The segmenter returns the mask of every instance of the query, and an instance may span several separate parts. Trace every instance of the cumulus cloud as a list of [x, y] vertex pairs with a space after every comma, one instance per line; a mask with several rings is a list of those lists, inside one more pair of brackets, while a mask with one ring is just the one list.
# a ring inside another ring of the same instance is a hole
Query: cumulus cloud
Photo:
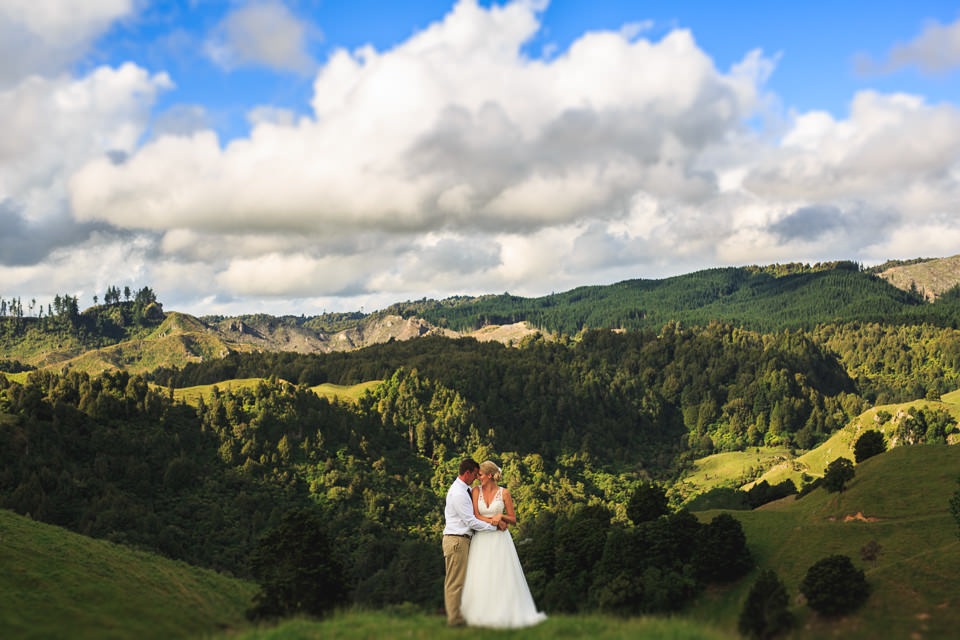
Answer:
[[215, 63], [228, 70], [250, 65], [264, 66], [279, 70], [299, 72], [308, 72], [315, 66], [307, 49], [310, 41], [319, 37], [319, 31], [296, 18], [282, 3], [274, 1], [263, 1], [243, 6], [231, 12], [217, 26], [205, 45], [206, 52]]
[[267, 229], [297, 232], [357, 232], [371, 227], [398, 233], [421, 233], [445, 229], [517, 231], [575, 222], [585, 217], [622, 215], [624, 201], [637, 191], [666, 193], [679, 200], [702, 201], [715, 187], [711, 173], [693, 167], [703, 147], [719, 142], [751, 112], [758, 90], [749, 72], [720, 73], [687, 31], [675, 31], [658, 42], [628, 39], [616, 32], [586, 34], [551, 62], [526, 59], [521, 48], [540, 28], [535, 9], [521, 2], [483, 10], [470, 0], [462, 0], [447, 17], [389, 51], [336, 51], [318, 74], [314, 86], [313, 117], [292, 123], [261, 121], [248, 137], [221, 147], [212, 132], [153, 141], [120, 166], [103, 159], [85, 166], [72, 181], [72, 203], [81, 220], [101, 219], [122, 227], [181, 228], [257, 233]]
[[149, 117], [149, 108], [157, 92], [171, 86], [166, 74], [151, 74], [131, 63], [117, 68], [102, 67], [81, 78], [31, 76], [0, 94], [0, 119], [4, 124], [4, 135], [0, 137], [0, 201], [8, 201], [26, 221], [66, 215], [66, 185], [70, 174], [94, 156], [102, 156], [110, 162], [133, 152]]
[[64, 10], [62, 0], [4, 0], [0, 5], [0, 91], [8, 88], [30, 75], [56, 75], [86, 51], [93, 39], [118, 18], [131, 14], [133, 10], [133, 0], [88, 0], [71, 3], [69, 10]]
[[857, 68], [861, 73], [870, 74], [890, 73], [908, 67], [914, 67], [925, 73], [943, 73], [960, 67], [960, 18], [952, 23], [944, 25], [934, 21], [929, 22], [921, 33], [911, 41], [894, 45], [884, 59], [878, 62], [863, 54], [857, 59]]

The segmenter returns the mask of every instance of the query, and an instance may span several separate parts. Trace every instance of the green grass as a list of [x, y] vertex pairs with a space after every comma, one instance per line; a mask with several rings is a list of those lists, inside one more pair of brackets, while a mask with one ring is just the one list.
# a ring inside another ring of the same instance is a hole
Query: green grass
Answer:
[[694, 461], [694, 468], [673, 486], [673, 491], [685, 497], [704, 493], [715, 487], [738, 487], [744, 484], [744, 478], [753, 475], [755, 470], [767, 469], [792, 457], [789, 449], [777, 447], [752, 447], [745, 451], [727, 452], [711, 455]]
[[261, 382], [265, 382], [266, 378], [247, 378], [243, 379], [232, 379], [223, 381], [213, 384], [188, 387], [174, 389], [174, 399], [184, 402], [193, 406], [197, 405], [201, 396], [203, 397], [205, 401], [213, 397], [213, 388], [216, 387], [220, 392], [231, 391], [238, 391], [242, 389], [253, 389]]
[[[794, 599], [799, 595], [799, 586], [809, 566], [830, 554], [848, 554], [857, 566], [863, 568], [874, 591], [861, 611], [840, 620], [822, 620], [795, 599], [793, 608], [802, 625], [795, 637], [805, 638], [952, 637], [960, 624], [960, 545], [956, 523], [948, 512], [948, 500], [956, 489], [960, 466], [960, 448], [944, 446], [914, 446], [896, 448], [856, 466], [856, 475], [845, 492], [833, 495], [819, 488], [799, 501], [789, 497], [753, 511], [730, 513], [742, 523], [750, 548], [758, 562], [758, 569], [732, 588], [707, 591], [690, 611], [690, 616], [732, 631], [745, 595], [761, 569], [775, 569]], [[883, 547], [876, 563], [862, 560], [860, 549], [873, 539]], [[715, 511], [697, 515], [705, 519], [713, 518]], [[871, 521], [846, 518], [860, 514]]]
[[[229, 390], [237, 391], [244, 388], [253, 389], [266, 378], [247, 378], [245, 379], [231, 379], [212, 384], [174, 389], [174, 398], [193, 406], [197, 405], [201, 396], [206, 400], [212, 398], [215, 385], [221, 392]], [[381, 380], [374, 380], [352, 385], [338, 385], [327, 383], [309, 388], [316, 394], [331, 400], [338, 399], [355, 403], [363, 394], [381, 384]]]
[[0, 372], [10, 381], [17, 382], [20, 384], [26, 384], [27, 378], [30, 372], [10, 373], [4, 373]]
[[3, 638], [179, 638], [249, 627], [243, 615], [256, 588], [253, 584], [119, 545], [78, 535], [61, 528], [40, 523], [5, 510], [0, 510], [0, 623]]
[[670, 640], [734, 640], [737, 635], [717, 630], [704, 623], [681, 618], [659, 618], [651, 617], [624, 619], [595, 615], [574, 616], [568, 615], [551, 616], [544, 622], [534, 627], [508, 631], [471, 628], [447, 628], [444, 617], [437, 615], [411, 614], [407, 615], [385, 612], [346, 611], [322, 621], [297, 619], [239, 634], [220, 635], [216, 637], [234, 640], [290, 640], [332, 638], [348, 640], [394, 638], [449, 639], [466, 640], [481, 637], [505, 637], [534, 640], [553, 640], [557, 638], [587, 638], [610, 639], [644, 638]]
[[366, 392], [371, 390], [383, 382], [380, 380], [374, 380], [351, 385], [338, 385], [329, 383], [325, 383], [311, 388], [316, 394], [327, 398], [331, 400], [337, 399], [357, 402]]

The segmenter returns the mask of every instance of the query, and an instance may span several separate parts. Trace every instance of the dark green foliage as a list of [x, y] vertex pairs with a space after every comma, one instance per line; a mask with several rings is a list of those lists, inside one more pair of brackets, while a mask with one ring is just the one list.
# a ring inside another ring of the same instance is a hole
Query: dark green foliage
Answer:
[[726, 583], [738, 579], [747, 573], [753, 565], [753, 559], [746, 545], [746, 539], [739, 521], [729, 514], [721, 513], [701, 530], [693, 557], [693, 564], [698, 576], [705, 581], [713, 583]]
[[346, 599], [346, 587], [343, 581], [343, 569], [326, 532], [327, 521], [317, 512], [305, 509], [298, 509], [284, 513], [278, 526], [265, 532], [258, 542], [251, 561], [252, 571], [260, 586], [260, 590], [254, 597], [253, 607], [246, 613], [250, 619], [286, 617], [298, 614], [321, 616]]
[[553, 537], [555, 548], [552, 576], [544, 591], [543, 605], [547, 610], [573, 612], [584, 609], [588, 603], [587, 594], [591, 581], [592, 569], [601, 558], [610, 526], [611, 513], [602, 507], [579, 505], [568, 514], [556, 521]]
[[785, 586], [773, 570], [765, 570], [760, 575], [752, 587], [745, 602], [738, 621], [738, 629], [742, 635], [763, 640], [772, 638], [792, 628], [795, 621], [789, 609], [789, 599]]
[[820, 614], [826, 616], [836, 616], [848, 613], [860, 607], [869, 596], [870, 590], [863, 571], [854, 567], [850, 558], [844, 555], [833, 555], [819, 561], [810, 567], [800, 586], [800, 591], [806, 599], [809, 606]]
[[11, 373], [17, 373], [34, 370], [37, 368], [31, 365], [22, 363], [18, 360], [0, 359], [0, 372]]
[[843, 492], [848, 482], [854, 478], [855, 472], [853, 462], [847, 458], [841, 457], [829, 462], [822, 480], [822, 485], [829, 492]]
[[687, 510], [695, 512], [716, 509], [739, 510], [749, 510], [753, 508], [746, 492], [738, 489], [727, 487], [717, 487], [705, 493], [698, 495], [684, 505]]
[[797, 494], [797, 490], [795, 485], [792, 480], [787, 479], [775, 485], [770, 485], [764, 480], [754, 485], [751, 489], [746, 492], [750, 508], [755, 508], [762, 505], [788, 496]]
[[[309, 385], [327, 382], [350, 384], [373, 379], [390, 379], [400, 367], [460, 395], [466, 406], [474, 407], [477, 438], [489, 439], [498, 449], [522, 452], [535, 451], [551, 459], [564, 452], [582, 451], [598, 458], [628, 461], [675, 453], [709, 437], [712, 446], [721, 451], [741, 449], [750, 444], [789, 444], [802, 429], [812, 439], [824, 438], [863, 408], [849, 379], [832, 356], [801, 334], [763, 336], [722, 325], [690, 331], [669, 325], [661, 333], [590, 331], [576, 343], [529, 340], [518, 349], [468, 339], [452, 340], [436, 337], [389, 343], [349, 353], [314, 355], [257, 353], [229, 355], [223, 359], [187, 365], [180, 371], [164, 370], [154, 373], [154, 380], [163, 386], [190, 386], [228, 379], [271, 375]], [[421, 439], [413, 425], [414, 447], [425, 446], [431, 438]]]
[[443, 606], [444, 564], [442, 554], [438, 553], [437, 544], [432, 541], [414, 540], [390, 540], [390, 533], [385, 531], [381, 534], [389, 560], [384, 566], [363, 579], [357, 586], [351, 599], [359, 605], [377, 608], [391, 604], [416, 603], [430, 610], [435, 610]]
[[879, 431], [875, 430], [868, 430], [861, 435], [856, 441], [854, 445], [855, 462], [858, 464], [869, 458], [882, 453], [886, 452], [886, 445], [883, 434]]
[[669, 513], [668, 501], [665, 490], [660, 486], [650, 483], [643, 483], [637, 487], [631, 496], [626, 508], [628, 518], [636, 525], [652, 520]]

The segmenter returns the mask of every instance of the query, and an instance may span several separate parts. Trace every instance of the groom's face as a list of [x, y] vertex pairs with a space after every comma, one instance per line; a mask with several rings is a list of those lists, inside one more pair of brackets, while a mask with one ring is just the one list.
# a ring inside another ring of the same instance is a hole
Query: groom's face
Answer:
[[475, 481], [479, 473], [479, 469], [476, 469], [468, 472], [466, 482], [468, 485], [472, 485]]

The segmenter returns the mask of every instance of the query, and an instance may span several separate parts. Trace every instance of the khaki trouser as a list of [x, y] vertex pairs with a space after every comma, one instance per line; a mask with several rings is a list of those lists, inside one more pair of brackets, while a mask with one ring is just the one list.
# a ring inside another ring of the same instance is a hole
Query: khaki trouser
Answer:
[[443, 535], [442, 544], [446, 570], [444, 589], [445, 606], [449, 625], [460, 625], [466, 623], [461, 613], [461, 598], [465, 580], [470, 542], [470, 538], [450, 535]]

